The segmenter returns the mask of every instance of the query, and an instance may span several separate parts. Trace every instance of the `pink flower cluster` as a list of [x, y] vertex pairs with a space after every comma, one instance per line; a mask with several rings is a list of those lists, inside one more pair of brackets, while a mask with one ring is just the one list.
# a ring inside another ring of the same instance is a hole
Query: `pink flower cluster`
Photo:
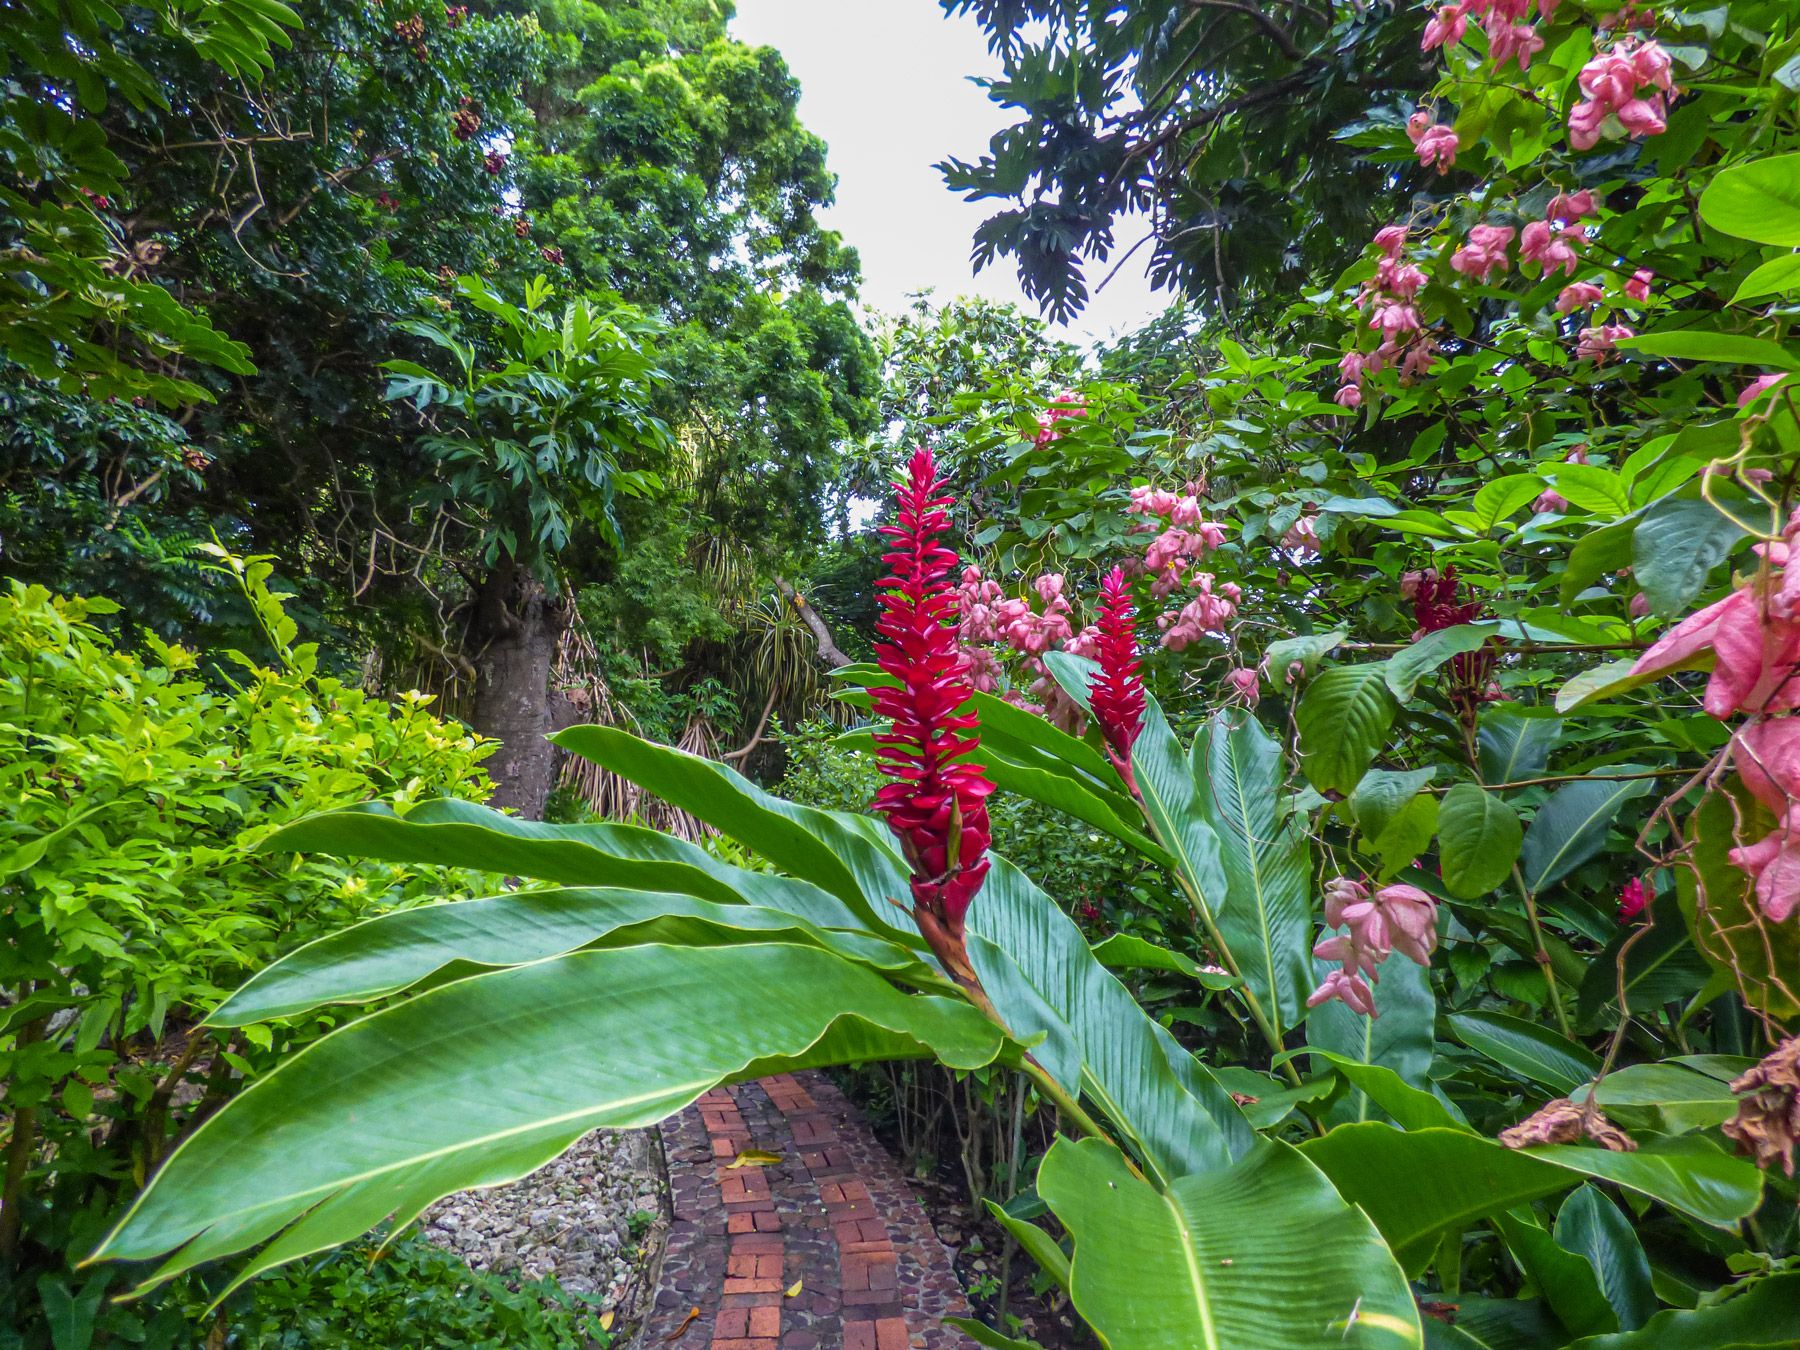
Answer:
[[1334, 397], [1338, 405], [1354, 409], [1362, 404], [1365, 378], [1391, 365], [1398, 367], [1403, 384], [1429, 373], [1437, 358], [1437, 343], [1426, 334], [1415, 298], [1428, 279], [1424, 271], [1404, 256], [1409, 232], [1401, 225], [1389, 225], [1378, 232], [1373, 240], [1381, 255], [1374, 276], [1365, 282], [1354, 303], [1370, 313], [1368, 328], [1382, 335], [1374, 353], [1351, 349], [1339, 361], [1341, 385]]
[[1571, 109], [1568, 121], [1571, 145], [1578, 150], [1592, 149], [1604, 136], [1614, 140], [1633, 135], [1656, 135], [1666, 130], [1666, 96], [1673, 89], [1671, 57], [1656, 41], [1629, 35], [1587, 63], [1579, 74], [1578, 86], [1585, 97]]
[[[1164, 647], [1178, 652], [1206, 633], [1223, 633], [1236, 614], [1241, 591], [1234, 583], [1217, 584], [1214, 574], [1198, 570], [1192, 565], [1224, 544], [1224, 528], [1203, 518], [1204, 482], [1186, 483], [1180, 493], [1146, 485], [1131, 489], [1131, 510], [1150, 519], [1137, 525], [1138, 531], [1156, 534], [1142, 558], [1141, 571], [1151, 577], [1150, 588], [1153, 597], [1170, 605], [1156, 620]], [[1185, 596], [1178, 604], [1170, 598]]]
[[1435, 123], [1430, 113], [1421, 110], [1414, 113], [1408, 120], [1407, 131], [1422, 166], [1435, 166], [1439, 174], [1443, 176], [1454, 165], [1459, 145], [1458, 138], [1454, 128], [1446, 124]]
[[1710, 657], [1714, 663], [1702, 701], [1705, 712], [1721, 721], [1741, 713], [1754, 719], [1735, 733], [1730, 752], [1747, 789], [1776, 815], [1776, 828], [1756, 843], [1730, 851], [1730, 860], [1754, 879], [1759, 905], [1772, 922], [1786, 921], [1800, 906], [1800, 718], [1779, 715], [1800, 708], [1800, 566], [1789, 566], [1800, 538], [1799, 510], [1789, 521], [1781, 540], [1757, 546], [1765, 564], [1728, 596], [1678, 623], [1636, 661], [1631, 673], [1655, 675], [1702, 664]]
[[1616, 344], [1620, 341], [1636, 336], [1635, 330], [1629, 326], [1616, 324], [1602, 324], [1582, 328], [1577, 336], [1576, 356], [1578, 360], [1590, 360], [1602, 365], [1616, 350]]
[[1039, 710], [1056, 725], [1072, 730], [1079, 720], [1079, 709], [1063, 692], [1042, 659], [1047, 651], [1062, 649], [1090, 656], [1099, 631], [1091, 626], [1076, 633], [1063, 573], [1045, 573], [1032, 582], [1042, 608], [1034, 610], [1028, 598], [1008, 597], [998, 582], [985, 576], [973, 565], [964, 568], [957, 591], [960, 615], [959, 635], [964, 647], [967, 673], [975, 690], [991, 694], [999, 689], [1003, 669], [992, 645], [1005, 645], [1023, 657], [1025, 667], [1033, 677], [1028, 693], [1042, 702], [1040, 707], [1011, 692], [1007, 700]]
[[[1465, 34], [1469, 15], [1477, 16], [1488, 39], [1490, 55], [1498, 68], [1516, 58], [1521, 70], [1528, 69], [1530, 61], [1546, 45], [1535, 27], [1526, 21], [1533, 6], [1533, 0], [1461, 0], [1440, 9], [1426, 28], [1420, 48], [1427, 51], [1459, 42]], [[1561, 0], [1535, 0], [1539, 15], [1548, 20], [1554, 13]]]
[[1079, 395], [1073, 391], [1065, 390], [1051, 400], [1047, 409], [1038, 415], [1038, 430], [1034, 439], [1034, 447], [1041, 449], [1060, 438], [1062, 434], [1057, 424], [1066, 419], [1087, 416], [1085, 404]]
[[1371, 894], [1366, 885], [1341, 875], [1327, 883], [1323, 896], [1327, 928], [1347, 927], [1347, 932], [1322, 939], [1314, 948], [1316, 958], [1342, 963], [1340, 969], [1330, 972], [1308, 999], [1309, 1008], [1335, 998], [1364, 1016], [1378, 1017], [1370, 982], [1379, 983], [1378, 967], [1395, 948], [1418, 965], [1428, 966], [1437, 942], [1437, 905], [1435, 899], [1415, 886], [1393, 883]]
[[1467, 243], [1453, 254], [1450, 264], [1453, 270], [1484, 285], [1495, 271], [1505, 273], [1509, 268], [1508, 251], [1517, 231], [1512, 227], [1487, 225], [1478, 225], [1471, 229]]

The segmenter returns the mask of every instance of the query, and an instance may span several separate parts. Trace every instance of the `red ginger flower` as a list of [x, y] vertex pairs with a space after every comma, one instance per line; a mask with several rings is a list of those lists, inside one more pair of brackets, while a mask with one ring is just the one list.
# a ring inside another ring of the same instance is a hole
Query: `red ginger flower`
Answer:
[[1131, 767], [1131, 749], [1141, 729], [1145, 697], [1139, 670], [1133, 606], [1122, 568], [1115, 566], [1103, 580], [1100, 605], [1098, 650], [1100, 669], [1091, 682], [1091, 710], [1104, 738], [1108, 755], [1129, 788], [1137, 792]]
[[993, 788], [982, 765], [967, 758], [979, 745], [976, 716], [967, 709], [974, 689], [957, 636], [958, 606], [950, 576], [959, 563], [955, 552], [939, 542], [949, 523], [946, 509], [954, 499], [942, 493], [931, 452], [921, 446], [911, 457], [908, 480], [898, 491], [898, 523], [880, 528], [892, 547], [883, 557], [892, 571], [880, 581], [877, 663], [898, 684], [874, 690], [874, 712], [891, 720], [891, 728], [874, 736], [881, 768], [892, 780], [878, 790], [873, 807], [886, 816], [912, 868], [913, 914], [924, 936], [955, 977], [972, 982], [963, 946], [963, 919], [987, 872], [990, 834], [985, 800]]

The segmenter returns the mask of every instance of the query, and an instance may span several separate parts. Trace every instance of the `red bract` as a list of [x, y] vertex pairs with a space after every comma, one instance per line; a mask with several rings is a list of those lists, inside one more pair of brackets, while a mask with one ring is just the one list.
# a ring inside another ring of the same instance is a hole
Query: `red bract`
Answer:
[[1629, 923], [1643, 913], [1651, 897], [1651, 892], [1642, 879], [1634, 877], [1627, 881], [1621, 891], [1618, 904], [1618, 918], [1620, 923]]
[[1105, 740], [1107, 753], [1129, 788], [1136, 791], [1130, 760], [1132, 747], [1141, 729], [1145, 697], [1139, 670], [1133, 605], [1122, 568], [1115, 566], [1103, 580], [1099, 616], [1099, 672], [1091, 682], [1091, 710]]
[[879, 582], [881, 607], [876, 654], [881, 669], [897, 683], [875, 691], [874, 712], [892, 725], [875, 736], [881, 769], [893, 780], [878, 790], [874, 803], [898, 837], [911, 867], [914, 915], [928, 941], [959, 978], [967, 972], [962, 939], [964, 917], [988, 870], [989, 826], [985, 800], [993, 788], [982, 766], [967, 758], [979, 745], [976, 716], [966, 708], [974, 691], [957, 638], [957, 603], [949, 578], [959, 559], [940, 542], [948, 524], [947, 506], [929, 449], [919, 448], [910, 460], [908, 480], [898, 492], [898, 523], [881, 528], [892, 547], [883, 557], [891, 572]]

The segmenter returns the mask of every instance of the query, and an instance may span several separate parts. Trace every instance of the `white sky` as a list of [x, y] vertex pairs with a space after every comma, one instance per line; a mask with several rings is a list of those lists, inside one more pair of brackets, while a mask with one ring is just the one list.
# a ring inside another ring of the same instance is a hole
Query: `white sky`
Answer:
[[[1002, 257], [976, 276], [969, 258], [974, 229], [1005, 201], [966, 202], [950, 191], [932, 165], [952, 155], [973, 163], [1011, 117], [965, 77], [1000, 73], [971, 17], [947, 18], [936, 0], [738, 0], [733, 34], [747, 43], [778, 48], [801, 85], [800, 117], [829, 147], [829, 165], [839, 178], [836, 204], [822, 218], [862, 255], [864, 306], [888, 312], [902, 308], [909, 292], [931, 287], [940, 301], [962, 294], [1012, 301], [1036, 313], [1019, 288], [1013, 259]], [[1063, 333], [1080, 343], [1134, 328], [1163, 310], [1170, 296], [1152, 292], [1143, 271], [1151, 250], [1141, 248]], [[1119, 261], [1117, 252], [1104, 267], [1084, 267], [1090, 289]], [[1129, 222], [1118, 233], [1126, 249], [1142, 236], [1143, 226]]]

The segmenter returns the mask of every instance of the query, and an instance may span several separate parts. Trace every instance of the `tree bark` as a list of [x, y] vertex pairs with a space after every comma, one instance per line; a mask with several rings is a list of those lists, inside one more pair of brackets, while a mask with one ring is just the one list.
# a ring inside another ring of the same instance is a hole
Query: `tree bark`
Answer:
[[496, 785], [488, 804], [497, 809], [511, 809], [524, 819], [541, 819], [555, 780], [556, 750], [546, 737], [563, 724], [550, 684], [561, 635], [569, 620], [562, 603], [533, 578], [521, 574], [512, 563], [503, 563], [485, 580], [477, 601], [471, 645], [477, 680], [472, 719], [475, 731], [498, 740], [501, 747], [485, 764]]

